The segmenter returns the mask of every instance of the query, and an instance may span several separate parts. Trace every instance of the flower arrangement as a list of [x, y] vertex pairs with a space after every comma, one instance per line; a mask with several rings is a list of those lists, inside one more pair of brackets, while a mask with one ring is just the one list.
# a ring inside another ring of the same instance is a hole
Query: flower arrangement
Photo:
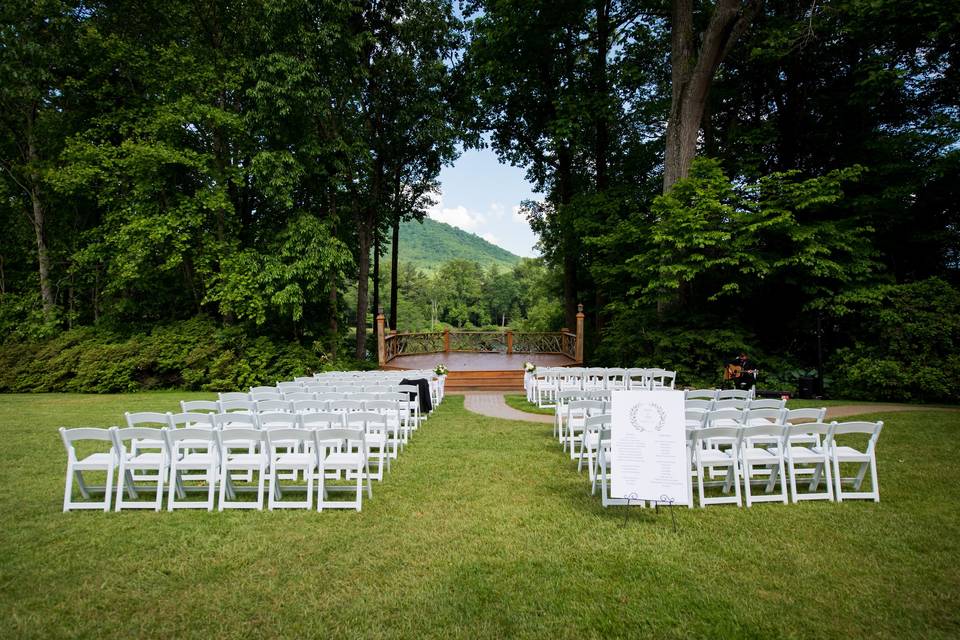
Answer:
[[524, 368], [525, 372], [530, 373], [534, 373], [536, 370], [536, 365], [533, 363], [528, 361], [524, 363]]
[[444, 376], [448, 374], [449, 370], [445, 365], [441, 363], [436, 366], [434, 370], [434, 373], [439, 376]]

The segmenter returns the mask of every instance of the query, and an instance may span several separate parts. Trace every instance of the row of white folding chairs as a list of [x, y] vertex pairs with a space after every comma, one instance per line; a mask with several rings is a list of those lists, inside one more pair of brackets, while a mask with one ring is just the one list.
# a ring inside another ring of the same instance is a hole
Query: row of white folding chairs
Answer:
[[217, 397], [222, 400], [253, 400], [282, 399], [300, 394], [333, 393], [378, 393], [397, 392], [418, 393], [417, 385], [381, 384], [353, 385], [341, 384], [339, 385], [314, 385], [280, 389], [269, 387], [251, 387], [250, 392], [220, 392]]
[[[849, 422], [841, 423], [805, 422], [796, 424], [775, 424], [697, 428], [687, 428], [688, 484], [688, 506], [693, 507], [693, 483], [697, 484], [699, 505], [731, 503], [740, 506], [769, 501], [785, 503], [812, 500], [843, 501], [853, 499], [867, 499], [879, 502], [879, 487], [876, 463], [876, 447], [883, 422]], [[626, 500], [611, 497], [609, 492], [610, 458], [609, 414], [587, 418], [585, 426], [587, 434], [595, 434], [597, 449], [593, 456], [584, 453], [583, 460], [596, 464], [592, 478], [592, 492], [600, 488], [602, 505], [625, 504]], [[852, 436], [867, 437], [865, 446], [854, 446], [845, 439]], [[706, 488], [721, 485], [723, 496], [706, 496]], [[843, 477], [841, 465], [857, 465], [856, 474]], [[713, 481], [711, 471], [723, 469], [720, 482]], [[869, 470], [871, 488], [863, 491], [863, 483]], [[753, 484], [763, 484], [765, 491], [759, 495], [754, 492]], [[807, 492], [800, 492], [797, 485], [802, 482], [807, 482]]]
[[800, 421], [813, 422], [821, 422], [825, 419], [826, 408], [810, 408], [788, 409], [784, 406], [780, 408], [768, 407], [758, 407], [741, 409], [730, 407], [707, 410], [697, 407], [688, 406], [685, 412], [686, 426], [694, 428], [730, 426], [754, 426], [768, 424], [793, 424]]
[[411, 399], [407, 392], [386, 392], [382, 393], [360, 393], [290, 394], [284, 399], [258, 399], [254, 400], [236, 399], [221, 399], [217, 401], [196, 400], [179, 402], [184, 413], [227, 413], [238, 412], [251, 413], [274, 412], [294, 412], [338, 410], [361, 410], [346, 408], [353, 406], [361, 406], [350, 403], [383, 402], [394, 402], [399, 403], [404, 422], [413, 430], [417, 429], [421, 420], [418, 401]]
[[385, 415], [388, 420], [387, 425], [393, 447], [389, 456], [395, 459], [418, 428], [414, 414], [408, 410], [406, 401], [399, 401], [392, 399], [349, 399], [326, 401], [298, 401], [278, 406], [272, 401], [256, 402], [256, 409], [232, 410], [229, 402], [220, 403], [220, 410], [207, 411], [207, 401], [181, 401], [182, 412], [177, 414], [153, 412], [125, 413], [127, 426], [167, 426], [171, 428], [198, 427], [214, 427], [239, 424], [261, 429], [273, 426], [296, 427], [300, 416], [313, 416], [329, 414], [348, 414], [348, 423], [352, 414], [363, 412], [371, 412]]
[[750, 400], [755, 398], [755, 388], [745, 390], [741, 389], [718, 389], [720, 388], [708, 389], [703, 388], [699, 389], [688, 389], [684, 390], [684, 394], [685, 400], [707, 400], [714, 401], [734, 399]]
[[[213, 510], [219, 485], [219, 509], [262, 509], [265, 493], [268, 497], [268, 508], [313, 508], [313, 497], [317, 494], [316, 508], [350, 508], [361, 511], [364, 483], [368, 498], [372, 497], [371, 473], [369, 467], [371, 451], [370, 434], [366, 426], [350, 428], [330, 415], [330, 421], [318, 428], [309, 427], [260, 430], [248, 427], [230, 428], [164, 428], [127, 427], [59, 429], [68, 456], [63, 510], [88, 509], [110, 511], [113, 498], [115, 511], [133, 508], [162, 509], [165, 482], [168, 511], [184, 508]], [[334, 501], [329, 499], [329, 492], [351, 489], [342, 485], [331, 486], [326, 481], [340, 479], [342, 474], [348, 480], [355, 480], [354, 501]], [[255, 501], [237, 500], [242, 488], [235, 485], [239, 472], [256, 476]], [[79, 455], [75, 446], [82, 441], [109, 442], [109, 451]], [[136, 485], [133, 474], [147, 471], [154, 495], [152, 500], [138, 500], [145, 487]], [[84, 472], [104, 472], [107, 478], [103, 487], [94, 487], [84, 482]], [[284, 473], [304, 476], [305, 485], [280, 485]], [[283, 500], [283, 493], [293, 491], [306, 493], [304, 500], [295, 501]], [[187, 500], [188, 491], [206, 493], [205, 501]], [[366, 419], [372, 423], [383, 423], [383, 415], [371, 414]], [[72, 495], [74, 480], [82, 497], [87, 500], [75, 500]], [[200, 478], [205, 486], [188, 486], [183, 482]], [[102, 501], [92, 501], [93, 493], [103, 492]], [[194, 472], [188, 478], [183, 472]]]
[[672, 389], [675, 387], [676, 372], [658, 368], [646, 369], [637, 368], [625, 369], [588, 369], [551, 368], [539, 369], [531, 375], [525, 376], [525, 387], [528, 401], [535, 402], [542, 408], [553, 407], [559, 392], [572, 390]]
[[685, 400], [685, 406], [687, 410], [691, 410], [708, 411], [722, 409], [737, 409], [741, 410], [756, 409], [782, 409], [786, 407], [786, 400], [768, 398], [754, 399], [733, 398], [729, 399], [708, 400], [704, 399], [689, 399]]
[[[685, 401], [687, 426], [701, 426], [712, 425], [715, 420], [728, 421], [714, 426], [728, 425], [738, 423], [753, 424], [758, 421], [762, 423], [781, 423], [799, 420], [823, 421], [826, 409], [806, 409], [786, 410], [784, 400], [749, 400], [733, 399], [716, 401], [694, 400]], [[569, 449], [571, 457], [577, 457], [576, 445], [580, 443], [582, 435], [577, 429], [582, 426], [583, 415], [579, 408], [598, 406], [589, 404], [576, 404], [573, 411], [574, 423], [572, 427], [568, 426], [571, 422], [571, 403], [578, 403], [582, 401], [599, 401], [603, 413], [608, 409], [611, 391], [564, 391], [557, 394], [554, 417], [554, 433], [565, 450]], [[709, 407], [720, 407], [713, 410]]]
[[295, 390], [297, 384], [305, 387], [324, 386], [388, 386], [400, 384], [403, 379], [426, 379], [430, 387], [432, 404], [438, 405], [443, 401], [446, 376], [438, 376], [433, 370], [405, 370], [397, 373], [371, 372], [326, 372], [314, 374], [313, 378], [297, 378], [292, 382], [277, 382], [278, 388]]

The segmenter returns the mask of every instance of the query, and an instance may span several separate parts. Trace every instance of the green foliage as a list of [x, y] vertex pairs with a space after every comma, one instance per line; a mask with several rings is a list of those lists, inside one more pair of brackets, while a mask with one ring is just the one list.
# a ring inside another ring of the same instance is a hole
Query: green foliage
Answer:
[[843, 321], [854, 336], [853, 344], [837, 351], [832, 368], [835, 373], [834, 393], [851, 397], [906, 401], [958, 401], [960, 385], [960, 290], [936, 277], [919, 282], [876, 287], [871, 301], [860, 304]]
[[333, 365], [356, 367], [355, 363], [331, 363], [322, 351], [310, 346], [247, 334], [240, 327], [220, 328], [216, 322], [206, 317], [199, 316], [187, 321], [156, 325], [148, 332], [123, 335], [88, 327], [65, 331], [51, 339], [33, 342], [7, 342], [0, 346], [0, 391], [25, 391], [38, 392], [61, 391], [102, 393], [171, 388], [199, 390], [236, 390], [307, 374]]

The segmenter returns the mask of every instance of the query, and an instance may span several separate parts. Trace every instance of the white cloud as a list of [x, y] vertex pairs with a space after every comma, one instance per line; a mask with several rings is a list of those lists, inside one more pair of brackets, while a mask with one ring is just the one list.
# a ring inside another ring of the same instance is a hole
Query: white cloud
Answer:
[[499, 202], [492, 202], [489, 206], [489, 211], [491, 216], [496, 219], [502, 219], [505, 214], [505, 209], [504, 205]]
[[480, 235], [483, 239], [492, 244], [500, 246], [500, 241], [493, 233], [487, 232]]
[[430, 218], [471, 232], [475, 231], [485, 220], [484, 215], [472, 212], [462, 205], [457, 206], [452, 208], [443, 206], [443, 198], [441, 194], [437, 199], [437, 203], [428, 209], [428, 214]]

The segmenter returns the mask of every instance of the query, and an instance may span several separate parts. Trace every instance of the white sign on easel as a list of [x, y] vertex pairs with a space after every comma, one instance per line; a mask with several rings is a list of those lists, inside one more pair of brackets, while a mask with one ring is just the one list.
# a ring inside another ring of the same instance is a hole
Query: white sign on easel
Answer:
[[611, 496], [615, 498], [629, 498], [639, 501], [646, 500], [665, 501], [680, 505], [688, 505], [690, 500], [688, 484], [689, 470], [686, 454], [685, 404], [683, 391], [649, 390], [612, 391], [611, 406]]

